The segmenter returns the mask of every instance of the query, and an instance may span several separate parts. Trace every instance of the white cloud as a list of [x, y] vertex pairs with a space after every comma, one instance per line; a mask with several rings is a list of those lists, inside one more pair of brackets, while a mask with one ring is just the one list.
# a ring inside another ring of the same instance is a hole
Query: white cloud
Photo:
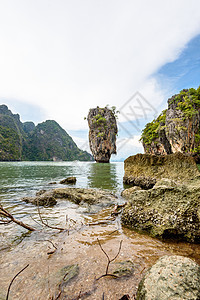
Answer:
[[170, 0], [166, 1], [152, 0], [135, 1], [131, 0], [100, 0], [71, 1], [67, 0], [17, 0], [0, 1], [0, 80], [1, 84], [0, 97], [18, 99], [23, 102], [38, 105], [46, 111], [46, 118], [54, 119], [67, 130], [87, 128], [87, 123], [82, 119], [87, 115], [89, 108], [109, 104], [121, 107], [133, 93], [139, 90], [150, 103], [157, 107], [163, 102], [163, 93], [151, 75], [164, 64], [176, 59], [189, 40], [200, 32], [200, 2], [196, 0]]

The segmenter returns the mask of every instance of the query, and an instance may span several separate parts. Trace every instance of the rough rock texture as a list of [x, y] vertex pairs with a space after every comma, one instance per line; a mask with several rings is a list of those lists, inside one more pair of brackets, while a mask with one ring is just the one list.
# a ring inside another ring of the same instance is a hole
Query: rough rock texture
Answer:
[[179, 152], [184, 153], [188, 155], [194, 156], [197, 161], [200, 162], [200, 86], [197, 90], [193, 89], [185, 90], [181, 91], [179, 94], [175, 95], [168, 100], [168, 109], [163, 111], [159, 117], [155, 120], [150, 123], [148, 123], [143, 131], [141, 140], [142, 140], [145, 153], [158, 155], [169, 154]]
[[172, 238], [193, 242], [200, 243], [200, 176], [185, 184], [178, 184], [174, 181], [169, 179], [163, 179], [157, 182], [153, 188], [148, 190], [139, 190], [124, 194], [129, 201], [124, 208], [121, 219], [123, 224], [131, 228], [139, 231], [143, 231], [154, 237], [165, 239]]
[[200, 300], [200, 266], [192, 260], [188, 258], [181, 256], [164, 256], [159, 259], [146, 273], [144, 277], [141, 281], [138, 288], [136, 299], [139, 300], [180, 300]]
[[116, 119], [114, 114], [112, 110], [108, 109], [107, 107], [103, 108], [98, 107], [90, 110], [87, 118], [89, 126], [89, 142], [92, 153], [96, 162], [108, 163], [112, 154], [116, 154], [116, 135], [118, 131], [117, 128]]
[[75, 184], [76, 182], [76, 177], [74, 177], [70, 176], [72, 177], [68, 177], [60, 181], [60, 184]]
[[23, 201], [27, 202], [25, 203], [30, 203], [34, 205], [45, 206], [51, 206], [56, 205], [57, 201], [56, 201], [55, 197], [53, 197], [50, 193], [46, 192], [44, 194], [40, 195], [39, 194], [35, 197], [23, 197], [22, 200]]
[[43, 190], [38, 192], [36, 197], [26, 197], [22, 198], [23, 201], [31, 203], [37, 205], [53, 205], [57, 203], [56, 199], [65, 199], [73, 202], [77, 204], [87, 203], [88, 204], [101, 204], [107, 206], [108, 206], [114, 203], [116, 199], [116, 196], [111, 193], [107, 192], [108, 191], [94, 189], [76, 188], [58, 188], [51, 190], [47, 191]]
[[159, 179], [166, 178], [170, 178], [177, 181], [183, 182], [200, 175], [196, 164], [194, 159], [181, 153], [176, 153], [169, 155], [161, 155], [159, 156], [147, 154], [138, 154], [130, 157], [125, 160], [124, 165], [125, 172], [124, 179], [124, 183], [134, 185], [146, 189], [152, 188]]

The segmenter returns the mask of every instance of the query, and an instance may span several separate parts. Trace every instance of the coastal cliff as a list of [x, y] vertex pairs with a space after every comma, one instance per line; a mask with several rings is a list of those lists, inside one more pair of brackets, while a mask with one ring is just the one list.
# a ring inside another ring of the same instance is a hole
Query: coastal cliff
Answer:
[[158, 118], [147, 124], [142, 133], [141, 140], [143, 144], [144, 150], [146, 154], [164, 155], [179, 152], [196, 157], [199, 162], [200, 152], [200, 87], [197, 89], [192, 88], [190, 89], [183, 89], [180, 93], [173, 96], [168, 100], [168, 108], [161, 113]]
[[108, 109], [107, 107], [103, 108], [98, 107], [89, 110], [88, 117], [87, 117], [89, 128], [89, 142], [92, 153], [96, 162], [108, 163], [112, 154], [116, 154], [116, 136], [118, 131], [116, 121], [114, 110]]
[[54, 120], [48, 120], [37, 125], [37, 126], [32, 122], [21, 123], [19, 114], [13, 114], [6, 105], [0, 105], [0, 161], [19, 161], [23, 160], [36, 161], [42, 160], [43, 161], [61, 160], [65, 161], [74, 160], [79, 160], [86, 161], [93, 160], [93, 157], [88, 153], [79, 149], [73, 140], [63, 128]]

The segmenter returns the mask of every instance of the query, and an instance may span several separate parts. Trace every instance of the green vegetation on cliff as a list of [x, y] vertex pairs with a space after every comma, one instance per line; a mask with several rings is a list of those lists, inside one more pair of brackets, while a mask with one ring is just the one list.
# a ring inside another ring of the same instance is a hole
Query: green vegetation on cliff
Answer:
[[159, 137], [159, 130], [164, 126], [166, 118], [166, 110], [164, 110], [158, 117], [151, 122], [146, 124], [146, 125], [142, 132], [141, 139], [140, 139], [143, 143], [147, 145], [151, 145], [152, 142], [156, 141]]
[[65, 161], [77, 160], [86, 161], [93, 159], [91, 155], [85, 151], [80, 150], [69, 135], [67, 133], [59, 124], [52, 120], [46, 121], [35, 126], [33, 122], [26, 122], [24, 123], [20, 122], [19, 115], [15, 115], [8, 109], [6, 105], [0, 105], [0, 161], [15, 161], [19, 160], [42, 161], [62, 160]]
[[[158, 118], [147, 124], [146, 125], [142, 132], [141, 139], [146, 153], [162, 154], [158, 151], [163, 151], [163, 147], [166, 148], [166, 143], [171, 146], [173, 152], [179, 151], [185, 153], [193, 153], [200, 154], [200, 86], [196, 89], [192, 88], [188, 89], [184, 89], [178, 94], [171, 97], [168, 101], [168, 109], [163, 111]], [[158, 143], [161, 146], [157, 147]]]

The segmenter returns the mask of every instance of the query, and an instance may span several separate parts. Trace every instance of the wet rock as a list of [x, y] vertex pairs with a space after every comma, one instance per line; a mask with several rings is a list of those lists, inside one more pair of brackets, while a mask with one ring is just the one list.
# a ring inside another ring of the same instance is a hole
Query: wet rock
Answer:
[[196, 300], [200, 299], [200, 266], [196, 263], [190, 259], [182, 256], [164, 256], [157, 261], [146, 273], [144, 277], [141, 281], [138, 288], [136, 299], [139, 300], [151, 300], [156, 299], [169, 300], [179, 300], [177, 299], [186, 300], [191, 299]]
[[38, 190], [40, 191], [36, 192], [36, 196], [39, 196], [45, 193], [47, 190], [42, 189], [44, 190]]
[[117, 126], [116, 119], [113, 111], [107, 108], [108, 107], [102, 108], [98, 107], [90, 110], [87, 117], [89, 128], [89, 142], [92, 153], [96, 162], [108, 163], [112, 154], [116, 154], [116, 136], [118, 131]]
[[76, 182], [76, 177], [67, 177], [67, 178], [60, 181], [59, 183], [62, 184], [75, 184]]
[[53, 195], [55, 198], [66, 199], [72, 201], [77, 204], [80, 204], [81, 202], [89, 204], [93, 204], [104, 203], [111, 204], [116, 200], [116, 196], [106, 191], [93, 189], [77, 188], [60, 188], [53, 190]]
[[125, 160], [124, 164], [125, 174], [123, 180], [125, 184], [129, 184], [135, 186], [139, 186], [144, 189], [149, 189], [153, 187], [157, 181], [163, 178], [168, 178], [180, 182], [184, 182], [199, 175], [200, 174], [194, 159], [181, 153], [176, 153], [174, 154], [157, 156], [148, 154], [138, 154], [130, 157]]
[[118, 262], [115, 263], [115, 271], [114, 269], [113, 274], [118, 276], [120, 277], [124, 277], [131, 276], [134, 272], [134, 265], [129, 259], [128, 261], [124, 261]]
[[103, 190], [79, 188], [58, 188], [42, 193], [42, 191], [39, 191], [40, 196], [32, 197], [26, 197], [22, 198], [22, 202], [23, 201], [37, 205], [51, 206], [56, 204], [57, 203], [56, 199], [65, 199], [73, 202], [77, 204], [83, 204], [85, 203], [90, 205], [94, 205], [94, 204], [102, 206], [110, 206], [116, 201], [117, 197], [111, 193], [108, 192]]
[[52, 185], [57, 184], [57, 182], [50, 182], [47, 184]]
[[57, 202], [54, 196], [51, 195], [51, 193], [47, 192], [44, 193], [39, 196], [33, 197], [23, 197], [22, 200], [23, 201], [27, 202], [25, 203], [30, 203], [35, 205], [44, 206], [52, 206], [56, 204]]
[[194, 180], [190, 180], [187, 184], [178, 184], [174, 181], [167, 179], [163, 179], [157, 182], [153, 188], [148, 190], [138, 190], [128, 194], [123, 193], [129, 201], [124, 208], [121, 219], [123, 224], [134, 229], [145, 232], [154, 237], [165, 239], [171, 238], [189, 241], [190, 242], [200, 242], [200, 178], [196, 177]]

